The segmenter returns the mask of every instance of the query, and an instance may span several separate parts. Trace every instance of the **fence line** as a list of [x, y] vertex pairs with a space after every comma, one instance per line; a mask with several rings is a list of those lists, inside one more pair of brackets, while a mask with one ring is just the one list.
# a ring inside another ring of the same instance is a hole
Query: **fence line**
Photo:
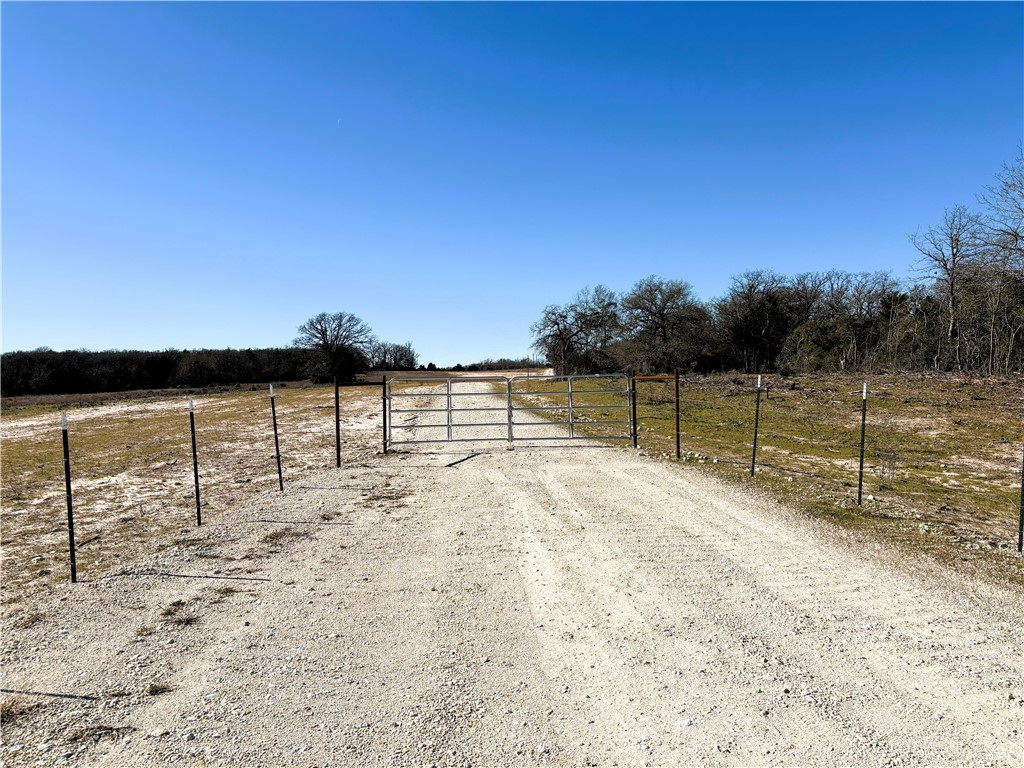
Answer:
[[[874, 425], [870, 431], [867, 419], [868, 383], [864, 382], [861, 391], [859, 435], [859, 451], [857, 457], [856, 501], [859, 507], [862, 503], [864, 494], [864, 475], [870, 432], [876, 432], [874, 453], [882, 489], [888, 481], [883, 473], [884, 456], [879, 446], [887, 431], [896, 434], [900, 431], [882, 422], [873, 421]], [[675, 427], [670, 436], [674, 438], [676, 459], [681, 459], [681, 443], [683, 435], [681, 427], [681, 405], [680, 388], [684, 382], [677, 373], [654, 376], [632, 376], [629, 385], [630, 406], [635, 415], [632, 419], [634, 445], [640, 445], [640, 423], [650, 423], [654, 416], [640, 413], [637, 399], [638, 383], [675, 383], [674, 406]], [[66, 411], [61, 411], [62, 446], [64, 455], [64, 472], [70, 572], [72, 582], [77, 581], [78, 569], [71, 470], [71, 454]], [[755, 392], [754, 426], [751, 462], [751, 473], [756, 472], [759, 443], [763, 444], [764, 451], [770, 449], [773, 435], [770, 430], [767, 442], [761, 434], [762, 410], [762, 398], [769, 402], [776, 402], [776, 398], [767, 399], [770, 391], [780, 394], [776, 389], [769, 389], [758, 376]], [[197, 526], [202, 525], [202, 510], [198, 446], [194, 400], [188, 399], [196, 521]], [[289, 434], [308, 442], [324, 435], [325, 430], [317, 427], [319, 410], [329, 410], [330, 406], [311, 405], [307, 403], [303, 413], [307, 418], [297, 420]], [[281, 451], [276, 396], [271, 385], [270, 390], [271, 413], [274, 432], [274, 444], [279, 489], [283, 492], [283, 459]], [[335, 465], [341, 467], [341, 411], [338, 385], [335, 381], [334, 425], [335, 429]], [[1019, 514], [1016, 547], [1018, 554], [1024, 549], [1024, 464], [1022, 464], [1020, 479]], [[786, 472], [804, 474], [829, 481], [834, 473], [811, 471], [761, 461], [763, 465]], [[382, 379], [383, 414], [382, 433], [384, 441], [383, 451], [388, 452], [387, 439], [387, 378]], [[796, 463], [804, 464], [810, 459], [813, 468], [823, 463], [832, 466], [836, 460], [805, 453], [795, 456]], [[700, 404], [695, 393], [688, 396], [688, 407], [698, 414], [701, 407], [707, 407], [707, 398]], [[828, 410], [834, 401], [824, 406], [807, 399], [808, 407], [822, 409], [828, 418], [835, 419], [835, 410]], [[778, 421], [779, 407], [787, 404], [780, 401], [780, 405], [768, 409], [768, 422]], [[714, 434], [715, 427], [710, 426], [706, 418], [700, 423], [704, 430], [701, 439]], [[953, 489], [963, 485], [952, 478], [946, 487]], [[577, 429], [585, 429], [586, 421], [572, 425]], [[782, 437], [783, 433], [775, 431], [775, 439]], [[76, 456], [85, 449], [80, 446], [75, 452]], [[308, 411], [314, 411], [312, 421], [308, 415]], [[719, 393], [719, 399], [730, 397]], [[885, 414], [884, 406], [877, 412]], [[803, 419], [816, 419], [820, 417], [812, 416]], [[947, 465], [943, 463], [939, 466], [945, 470]], [[207, 427], [211, 434], [215, 428]], [[825, 446], [825, 450], [834, 450], [829, 446]], [[88, 542], [94, 539], [88, 538], [82, 542]]]

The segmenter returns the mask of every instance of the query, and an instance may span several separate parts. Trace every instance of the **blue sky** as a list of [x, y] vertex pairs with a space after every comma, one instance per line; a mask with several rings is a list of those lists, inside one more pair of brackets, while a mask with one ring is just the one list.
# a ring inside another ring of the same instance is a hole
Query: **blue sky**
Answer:
[[622, 291], [649, 274], [688, 281], [705, 300], [725, 293], [732, 277], [752, 268], [789, 273], [833, 268], [910, 275], [916, 257], [907, 235], [938, 221], [947, 205], [970, 203], [1019, 148], [1024, 128], [1024, 6], [1020, 3], [406, 4], [8, 3], [2, 5], [2, 349], [143, 349], [287, 346], [304, 320], [320, 311], [354, 312], [387, 341], [412, 341], [422, 360], [445, 364], [529, 353], [529, 327], [547, 304], [567, 302], [580, 288], [600, 283]]

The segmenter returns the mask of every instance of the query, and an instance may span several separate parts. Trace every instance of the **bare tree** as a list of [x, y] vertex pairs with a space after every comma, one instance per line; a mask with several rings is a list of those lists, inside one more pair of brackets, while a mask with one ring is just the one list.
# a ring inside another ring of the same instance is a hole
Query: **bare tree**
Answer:
[[592, 289], [585, 288], [578, 292], [572, 301], [564, 306], [552, 305], [546, 307], [541, 318], [530, 327], [534, 337], [534, 348], [544, 353], [548, 361], [561, 373], [606, 370], [611, 363], [609, 348], [616, 340], [620, 325], [617, 297], [614, 292], [601, 284]]
[[650, 276], [637, 282], [629, 292], [623, 296], [621, 305], [625, 315], [625, 323], [630, 335], [628, 347], [632, 350], [632, 365], [647, 369], [665, 371], [692, 363], [699, 354], [699, 348], [710, 326], [710, 313], [695, 297], [691, 286], [686, 282]]
[[303, 323], [298, 329], [299, 334], [293, 342], [295, 346], [318, 351], [320, 359], [318, 369], [313, 375], [349, 378], [360, 369], [365, 369], [370, 346], [375, 340], [372, 330], [363, 320], [349, 313], [339, 312], [331, 314], [322, 312]]
[[374, 341], [369, 347], [368, 355], [371, 368], [382, 370], [410, 370], [416, 367], [417, 361], [417, 355], [411, 343], [399, 344], [390, 342]]
[[548, 305], [544, 310], [541, 318], [530, 327], [535, 339], [533, 346], [546, 356], [547, 361], [561, 374], [576, 371], [582, 359], [580, 341], [585, 329], [580, 325], [579, 320], [571, 308], [554, 305]]
[[1021, 259], [1024, 259], [1024, 153], [1020, 153], [1012, 162], [1004, 164], [1003, 168], [996, 178], [996, 182], [988, 187], [978, 198], [988, 208], [988, 214], [985, 221], [989, 244], [1001, 250], [1008, 251], [1012, 260], [1017, 262], [1016, 267], [1021, 269]]
[[941, 224], [930, 227], [926, 232], [913, 234], [910, 240], [923, 257], [922, 262], [923, 269], [934, 276], [944, 295], [947, 316], [946, 337], [953, 349], [956, 368], [961, 370], [960, 337], [958, 325], [960, 318], [960, 290], [968, 265], [980, 257], [986, 246], [983, 221], [980, 216], [971, 212], [962, 204], [946, 210]]

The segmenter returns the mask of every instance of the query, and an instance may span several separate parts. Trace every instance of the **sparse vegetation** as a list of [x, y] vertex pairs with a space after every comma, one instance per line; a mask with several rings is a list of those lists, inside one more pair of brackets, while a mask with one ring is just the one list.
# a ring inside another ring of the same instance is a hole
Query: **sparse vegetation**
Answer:
[[295, 527], [283, 527], [270, 532], [261, 537], [260, 541], [265, 544], [273, 546], [278, 546], [292, 539], [298, 539], [310, 537], [311, 533], [308, 529], [303, 529]]
[[[756, 484], [814, 513], [850, 525], [879, 527], [917, 541], [926, 529], [931, 540], [984, 549], [1008, 548], [1015, 536], [1020, 487], [1020, 456], [1024, 439], [1024, 394], [1017, 379], [926, 374], [870, 376], [863, 507], [856, 506], [860, 426], [860, 377], [816, 375], [764, 377]], [[681, 440], [683, 460], [743, 482], [749, 481], [754, 413], [754, 377], [718, 376], [685, 376], [681, 399]], [[672, 384], [638, 383], [639, 446], [651, 454], [673, 457], [675, 423]], [[592, 394], [592, 400], [620, 404], [620, 397]], [[564, 411], [546, 411], [548, 418], [564, 421]], [[577, 431], [600, 436], [599, 431], [577, 423]], [[594, 411], [595, 418], [615, 418], [610, 411]], [[564, 396], [544, 396], [549, 403], [564, 403]], [[534, 389], [559, 387], [546, 381], [532, 385]]]
[[[195, 516], [187, 401], [185, 397], [140, 399], [70, 409], [69, 430], [79, 572], [94, 575], [118, 564], [123, 554], [145, 542], [181, 530], [168, 545], [191, 548], [198, 556], [208, 556], [205, 539], [189, 535]], [[4, 512], [2, 576], [8, 603], [21, 586], [67, 578], [67, 542], [62, 449], [57, 407], [53, 405], [14, 409], [5, 397], [0, 478]], [[209, 520], [241, 498], [277, 488], [269, 404], [264, 388], [254, 391], [229, 391], [196, 398], [196, 421], [204, 518]], [[276, 390], [285, 478], [309, 468], [334, 466], [333, 387], [287, 387]], [[349, 419], [354, 410], [379, 407], [378, 390], [372, 387], [346, 387], [341, 390], [343, 420]]]
[[161, 611], [161, 616], [170, 618], [178, 615], [182, 608], [186, 606], [186, 601], [180, 600], [175, 600]]

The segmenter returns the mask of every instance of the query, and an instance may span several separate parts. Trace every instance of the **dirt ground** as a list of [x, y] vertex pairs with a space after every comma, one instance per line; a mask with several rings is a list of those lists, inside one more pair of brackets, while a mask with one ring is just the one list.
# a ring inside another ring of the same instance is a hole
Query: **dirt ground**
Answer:
[[313, 470], [282, 493], [267, 492], [231, 508], [153, 555], [137, 556], [114, 572], [37, 592], [2, 619], [4, 765], [146, 766], [163, 765], [251, 766], [766, 765], [1024, 765], [1023, 596], [963, 575], [939, 572], [927, 559], [863, 543], [850, 534], [709, 477], [692, 467], [660, 463], [626, 448], [586, 445], [538, 447], [464, 444], [351, 455], [341, 469]]

